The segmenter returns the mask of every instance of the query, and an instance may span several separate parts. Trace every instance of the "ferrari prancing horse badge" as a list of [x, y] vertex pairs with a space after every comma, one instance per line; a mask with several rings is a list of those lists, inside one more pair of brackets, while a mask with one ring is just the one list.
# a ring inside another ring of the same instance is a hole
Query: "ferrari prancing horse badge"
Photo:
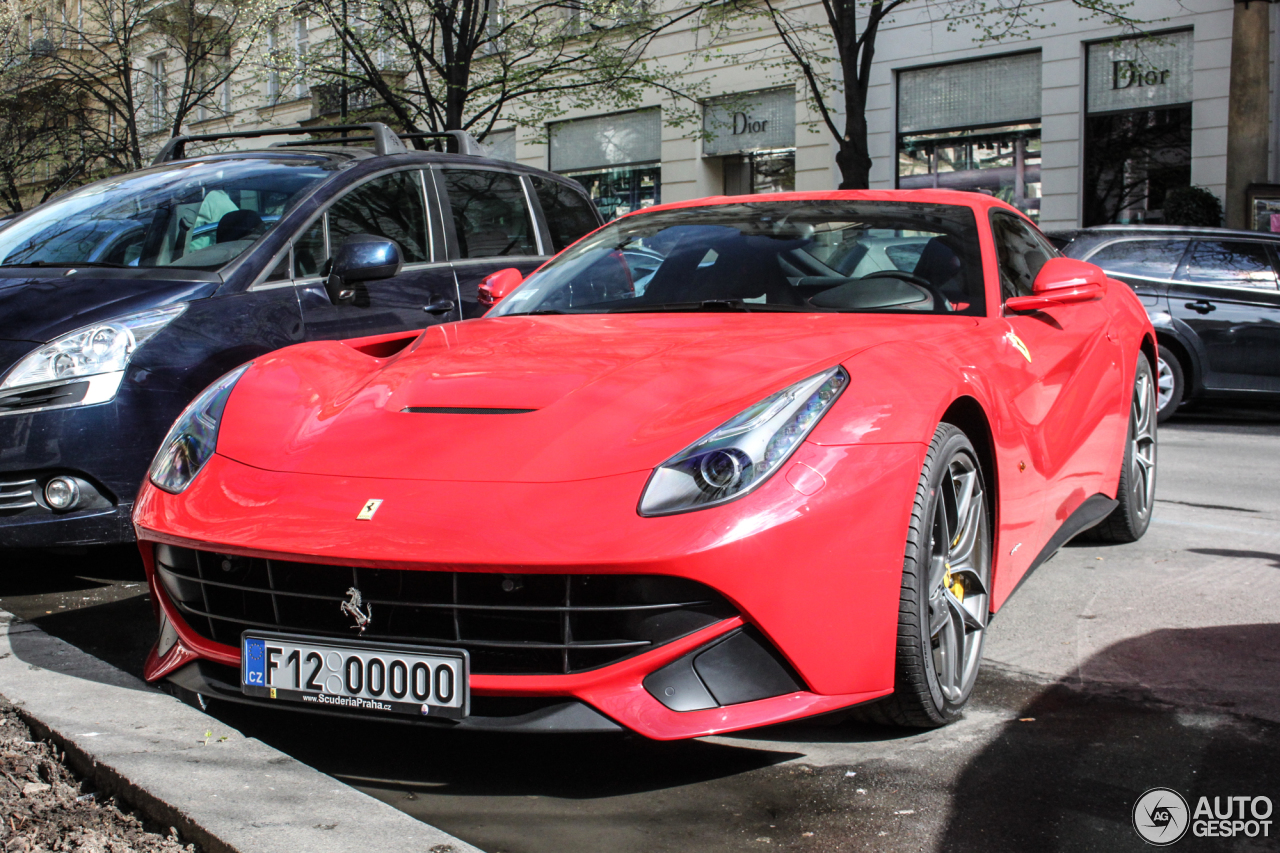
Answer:
[[364, 505], [356, 517], [356, 520], [372, 520], [375, 514], [383, 502], [383, 500], [377, 499], [370, 499]]

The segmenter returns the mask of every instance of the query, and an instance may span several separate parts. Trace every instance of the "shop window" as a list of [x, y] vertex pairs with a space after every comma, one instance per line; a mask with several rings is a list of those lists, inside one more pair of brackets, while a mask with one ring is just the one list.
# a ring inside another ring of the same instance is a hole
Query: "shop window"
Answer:
[[935, 188], [979, 191], [999, 197], [1037, 219], [1040, 205], [1041, 129], [1040, 112], [1042, 60], [1039, 52], [1028, 52], [898, 72], [898, 187], [904, 189]]
[[723, 157], [725, 195], [744, 195], [795, 191], [795, 150], [751, 152], [737, 156]]
[[661, 203], [660, 185], [661, 168], [658, 163], [589, 171], [570, 171], [561, 173], [576, 180], [584, 187], [604, 218], [609, 220], [633, 211]]
[[902, 189], [936, 188], [981, 191], [995, 196], [1027, 212], [1033, 219], [1038, 216], [1041, 191], [1041, 134], [1039, 122], [1001, 127], [908, 135], [900, 135], [898, 151], [898, 187]]
[[1187, 106], [1090, 116], [1085, 121], [1085, 169], [1083, 207], [1083, 225], [1088, 226], [1105, 224], [1158, 223], [1163, 221], [1163, 201], [1168, 190], [1191, 185], [1191, 106]]
[[1105, 224], [1162, 223], [1164, 199], [1169, 190], [1190, 185], [1192, 97], [1193, 91], [1193, 34], [1186, 30], [1159, 34], [1152, 37], [1098, 42], [1088, 46], [1082, 222], [1086, 226]]

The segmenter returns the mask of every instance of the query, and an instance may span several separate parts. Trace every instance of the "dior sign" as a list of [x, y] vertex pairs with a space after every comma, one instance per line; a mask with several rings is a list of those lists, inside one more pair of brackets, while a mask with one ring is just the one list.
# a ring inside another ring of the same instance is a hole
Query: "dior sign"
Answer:
[[720, 156], [740, 154], [745, 152], [783, 149], [795, 147], [795, 89], [791, 87], [719, 97], [708, 101], [704, 108], [704, 128], [706, 135], [703, 146], [703, 156]]
[[1143, 69], [1136, 61], [1127, 60], [1113, 60], [1112, 65], [1112, 90], [1126, 89], [1132, 86], [1147, 86], [1166, 85], [1172, 71], [1168, 69], [1160, 70], [1152, 68]]

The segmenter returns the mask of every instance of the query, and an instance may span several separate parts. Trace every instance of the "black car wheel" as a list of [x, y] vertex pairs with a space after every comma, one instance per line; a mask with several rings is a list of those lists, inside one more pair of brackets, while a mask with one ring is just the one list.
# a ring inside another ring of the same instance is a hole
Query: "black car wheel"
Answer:
[[1176, 355], [1169, 349], [1163, 345], [1158, 348], [1156, 373], [1157, 421], [1163, 423], [1173, 416], [1183, 401], [1185, 389], [1184, 371]]
[[924, 464], [915, 499], [906, 546], [900, 606], [894, 694], [856, 711], [853, 718], [868, 722], [922, 728], [944, 725], [956, 719], [967, 701], [977, 677], [989, 613], [989, 593], [991, 577], [991, 524], [981, 468], [974, 447], [962, 431], [946, 422], [937, 428]]

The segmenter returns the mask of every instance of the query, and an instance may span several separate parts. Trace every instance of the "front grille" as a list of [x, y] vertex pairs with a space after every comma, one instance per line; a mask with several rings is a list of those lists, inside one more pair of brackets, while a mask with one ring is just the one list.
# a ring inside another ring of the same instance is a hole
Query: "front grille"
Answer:
[[[516, 574], [359, 568], [235, 556], [161, 545], [156, 548], [156, 569], [164, 588], [190, 626], [205, 639], [239, 647], [241, 631], [254, 628], [326, 636], [464, 648], [471, 654], [471, 672], [494, 674], [557, 674], [578, 672], [612, 664], [737, 614], [727, 600], [704, 585], [677, 577], [631, 575]], [[351, 587], [359, 590], [372, 618], [364, 633], [358, 635], [352, 618], [340, 609]]]
[[6, 481], [0, 479], [0, 512], [24, 510], [40, 506], [35, 497], [39, 489], [36, 479], [19, 479]]

